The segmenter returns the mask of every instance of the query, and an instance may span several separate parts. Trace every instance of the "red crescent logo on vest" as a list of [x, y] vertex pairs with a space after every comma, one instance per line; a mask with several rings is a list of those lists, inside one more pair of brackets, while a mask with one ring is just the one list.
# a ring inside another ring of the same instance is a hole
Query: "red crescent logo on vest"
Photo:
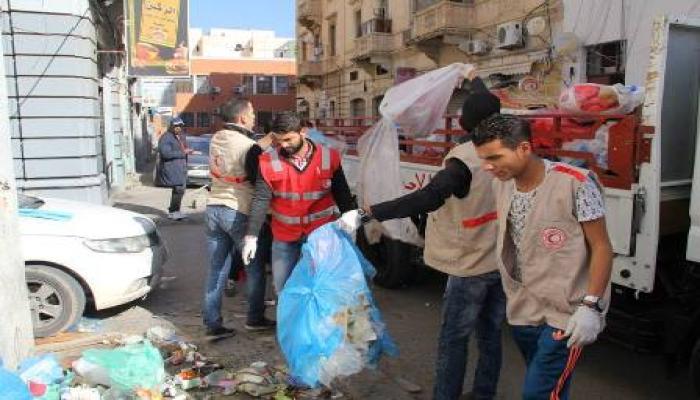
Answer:
[[550, 227], [542, 230], [541, 235], [542, 244], [548, 249], [553, 250], [557, 250], [564, 246], [567, 239], [566, 233], [562, 230], [558, 228]]

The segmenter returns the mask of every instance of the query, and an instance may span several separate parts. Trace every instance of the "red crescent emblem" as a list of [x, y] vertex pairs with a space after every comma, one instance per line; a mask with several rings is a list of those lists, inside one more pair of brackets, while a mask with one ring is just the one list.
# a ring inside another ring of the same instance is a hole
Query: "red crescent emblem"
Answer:
[[541, 235], [542, 244], [548, 249], [553, 250], [559, 249], [564, 246], [567, 239], [567, 235], [562, 229], [550, 227], [542, 230]]

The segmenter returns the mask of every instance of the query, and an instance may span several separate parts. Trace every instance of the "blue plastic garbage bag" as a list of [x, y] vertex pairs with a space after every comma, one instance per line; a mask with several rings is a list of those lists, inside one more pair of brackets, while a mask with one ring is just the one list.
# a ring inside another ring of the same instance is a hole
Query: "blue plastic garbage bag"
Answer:
[[347, 146], [345, 142], [341, 140], [337, 139], [331, 138], [327, 136], [316, 128], [309, 128], [306, 133], [306, 137], [313, 141], [313, 142], [323, 144], [337, 150], [342, 153], [344, 153]]
[[375, 274], [375, 269], [363, 256], [347, 234], [332, 223], [316, 229], [302, 247], [301, 257], [281, 292], [277, 313], [278, 339], [290, 369], [290, 375], [298, 382], [314, 387], [320, 383], [328, 386], [333, 379], [340, 376], [347, 376], [358, 372], [365, 367], [374, 367], [382, 354], [395, 355], [399, 352], [386, 329], [367, 283]]
[[9, 371], [2, 367], [2, 362], [0, 359], [0, 400], [31, 400], [32, 396], [27, 386], [18, 375]]

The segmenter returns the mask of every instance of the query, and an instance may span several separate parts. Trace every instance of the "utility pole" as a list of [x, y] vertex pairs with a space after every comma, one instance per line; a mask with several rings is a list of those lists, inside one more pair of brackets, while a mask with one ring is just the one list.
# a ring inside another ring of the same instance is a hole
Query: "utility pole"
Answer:
[[[10, 125], [5, 68], [5, 63], [0, 63], [0, 308], [3, 314], [0, 326], [0, 356], [5, 367], [12, 370], [16, 367], [19, 362], [30, 354], [33, 346], [33, 330], [29, 305], [28, 290], [26, 285], [24, 264], [20, 251], [20, 241], [18, 221], [18, 209], [16, 183], [12, 158]], [[3, 60], [4, 53], [0, 42], [0, 60]]]

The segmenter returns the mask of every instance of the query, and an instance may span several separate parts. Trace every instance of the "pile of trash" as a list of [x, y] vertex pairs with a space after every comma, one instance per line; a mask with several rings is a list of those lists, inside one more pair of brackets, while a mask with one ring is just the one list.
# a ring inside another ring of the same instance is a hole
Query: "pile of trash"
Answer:
[[232, 395], [236, 393], [244, 393], [253, 397], [278, 400], [289, 400], [301, 398], [313, 398], [326, 392], [301, 389], [289, 384], [290, 380], [285, 366], [271, 366], [263, 362], [257, 362], [239, 370], [228, 370], [199, 353], [196, 346], [181, 339], [173, 330], [159, 326], [149, 329], [147, 334], [124, 337], [114, 342], [103, 343], [104, 348], [93, 348], [82, 351], [81, 357], [65, 366], [51, 353], [25, 359], [15, 372], [4, 369], [0, 362], [0, 400], [120, 400], [125, 399], [146, 400], [174, 399], [179, 400], [196, 399], [213, 395]]

